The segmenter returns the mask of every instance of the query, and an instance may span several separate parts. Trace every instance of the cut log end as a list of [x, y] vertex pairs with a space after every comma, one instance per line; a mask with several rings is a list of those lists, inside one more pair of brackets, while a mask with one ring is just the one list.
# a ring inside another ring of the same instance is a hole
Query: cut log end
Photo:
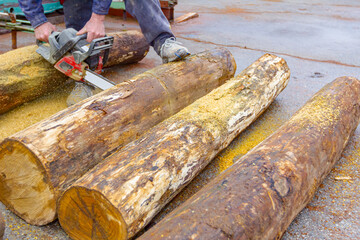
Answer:
[[87, 239], [127, 239], [127, 229], [126, 224], [121, 214], [116, 207], [113, 206], [100, 192], [80, 187], [71, 187], [66, 191], [62, 197], [58, 207], [59, 220], [62, 227], [72, 239], [86, 240]]
[[[27, 222], [36, 225], [42, 225], [46, 222], [52, 222], [56, 217], [56, 204], [55, 195], [52, 186], [50, 185], [44, 169], [34, 154], [23, 145], [16, 141], [12, 140], [5, 140], [0, 146], [0, 199], [9, 209], [13, 211]], [[33, 207], [35, 206], [42, 206], [40, 207]]]

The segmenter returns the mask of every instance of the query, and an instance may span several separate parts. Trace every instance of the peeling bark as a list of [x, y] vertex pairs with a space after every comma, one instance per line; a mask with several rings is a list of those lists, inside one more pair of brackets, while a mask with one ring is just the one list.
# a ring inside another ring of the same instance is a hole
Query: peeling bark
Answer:
[[139, 238], [140, 240], [165, 239], [280, 239], [287, 228], [299, 212], [307, 205], [314, 195], [316, 190], [339, 158], [350, 137], [358, 125], [360, 116], [360, 83], [356, 78], [342, 77], [327, 85], [310, 99], [287, 123], [252, 150], [241, 158], [232, 166], [214, 179], [197, 193]]
[[58, 113], [51, 117], [5, 139], [0, 146], [0, 199], [7, 207], [29, 223], [39, 225], [49, 223], [55, 219], [56, 202], [61, 193], [83, 174], [112, 153], [117, 149], [134, 140], [151, 127], [180, 110], [194, 101], [222, 84], [234, 75], [236, 66], [235, 62], [230, 52], [225, 49], [216, 49], [192, 56], [183, 61], [162, 65], [115, 86]]
[[[32, 45], [7, 52], [7, 53], [0, 55], [1, 60], [0, 65], [0, 114], [9, 111], [17, 106], [43, 95], [54, 90], [63, 84], [69, 77], [60, 72], [38, 54], [36, 52], [37, 46]], [[114, 45], [110, 52], [109, 60], [105, 66], [112, 66], [118, 64], [122, 64], [138, 62], [147, 54], [149, 47], [143, 35], [137, 31], [126, 31], [128, 32], [110, 33], [109, 36], [114, 36]]]
[[109, 239], [125, 239], [133, 236], [140, 230], [185, 186], [223, 149], [243, 130], [253, 122], [271, 103], [287, 84], [290, 74], [287, 64], [282, 58], [267, 54], [262, 57], [246, 69], [239, 75], [200, 99], [178, 113], [149, 130], [144, 136], [129, 144], [119, 151], [113, 154], [86, 174], [64, 193], [59, 203], [58, 211], [60, 224], [66, 232], [74, 239], [90, 239], [94, 238]]

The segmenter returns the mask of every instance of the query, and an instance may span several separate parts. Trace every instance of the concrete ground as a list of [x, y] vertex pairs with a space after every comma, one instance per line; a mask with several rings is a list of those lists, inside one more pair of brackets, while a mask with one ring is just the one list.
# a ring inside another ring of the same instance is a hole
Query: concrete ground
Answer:
[[[318, 90], [336, 78], [345, 75], [360, 78], [360, 43], [360, 2], [347, 0], [340, 1], [330, 0], [250, 0], [233, 1], [225, 0], [212, 1], [198, 0], [180, 0], [175, 9], [176, 16], [195, 11], [201, 14], [199, 18], [190, 20], [172, 27], [179, 41], [183, 42], [193, 53], [219, 46], [228, 48], [236, 58], [238, 73], [262, 55], [269, 52], [285, 58], [292, 72], [290, 81], [288, 86], [264, 114], [244, 132], [237, 137], [226, 150], [219, 154], [213, 162], [156, 217], [150, 227], [189, 197], [216, 175], [231, 165], [233, 157], [244, 154], [278, 128]], [[335, 167], [321, 185], [312, 201], [301, 212], [292, 223], [282, 239], [360, 239], [360, 204], [358, 200], [360, 196], [360, 129], [358, 128]], [[44, 227], [35, 227], [29, 225], [11, 213], [1, 204], [0, 209], [7, 219], [6, 239], [69, 239], [56, 222]], [[138, 64], [113, 68], [114, 77], [125, 78], [160, 64], [160, 60], [152, 50], [145, 59]], [[107, 31], [138, 28], [134, 21], [124, 21], [109, 16], [106, 23]], [[0, 53], [10, 50], [10, 35], [0, 35]], [[35, 41], [31, 34], [21, 33], [20, 46], [31, 44]], [[350, 180], [336, 180], [345, 177]]]

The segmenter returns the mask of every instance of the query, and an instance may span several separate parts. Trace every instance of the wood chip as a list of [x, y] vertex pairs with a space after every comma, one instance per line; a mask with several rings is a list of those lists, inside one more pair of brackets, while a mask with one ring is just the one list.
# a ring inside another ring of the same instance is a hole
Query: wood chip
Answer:
[[195, 12], [192, 12], [188, 13], [179, 17], [174, 20], [175, 23], [180, 23], [194, 18], [199, 17], [199, 14]]
[[352, 180], [352, 178], [348, 176], [342, 176], [344, 177], [340, 176], [338, 176], [333, 179], [338, 180]]

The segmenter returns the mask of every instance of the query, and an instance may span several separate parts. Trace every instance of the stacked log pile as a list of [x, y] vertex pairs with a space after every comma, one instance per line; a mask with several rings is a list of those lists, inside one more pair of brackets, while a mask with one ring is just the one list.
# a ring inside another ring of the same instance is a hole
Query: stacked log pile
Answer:
[[165, 239], [280, 239], [289, 225], [299, 212], [307, 205], [314, 195], [316, 190], [339, 158], [350, 137], [358, 125], [360, 117], [360, 82], [356, 78], [342, 77], [327, 85], [310, 99], [290, 120], [277, 131], [240, 159], [232, 166], [213, 180], [197, 193], [139, 238], [140, 240]]
[[185, 186], [223, 149], [242, 131], [254, 121], [271, 103], [287, 84], [290, 74], [289, 68], [284, 60], [278, 57], [266, 54], [246, 69], [239, 75], [173, 116], [159, 124], [150, 130], [142, 137], [116, 152], [87, 173], [66, 191], [59, 202], [58, 213], [60, 223], [64, 230], [74, 239], [125, 239], [133, 236], [140, 230]]
[[[33, 45], [13, 50], [1, 55], [0, 68], [0, 114], [8, 111], [23, 103], [27, 102], [52, 91], [59, 87], [67, 80], [67, 76], [57, 70], [36, 52], [37, 46]], [[110, 52], [109, 59], [106, 66], [112, 66], [118, 64], [122, 64], [138, 62], [145, 57], [148, 51], [149, 47], [143, 35], [137, 31], [125, 31], [127, 32], [111, 33], [108, 35], [114, 37], [114, 44]]]
[[51, 117], [5, 139], [0, 146], [0, 200], [12, 211], [29, 223], [37, 225], [47, 224], [56, 218], [56, 207], [57, 199], [66, 188], [90, 169], [117, 149], [134, 140], [151, 127], [180, 110], [194, 101], [222, 84], [234, 75], [236, 66], [235, 62], [230, 52], [225, 49], [216, 49], [192, 56], [183, 61], [162, 65], [115, 86], [56, 114]]

